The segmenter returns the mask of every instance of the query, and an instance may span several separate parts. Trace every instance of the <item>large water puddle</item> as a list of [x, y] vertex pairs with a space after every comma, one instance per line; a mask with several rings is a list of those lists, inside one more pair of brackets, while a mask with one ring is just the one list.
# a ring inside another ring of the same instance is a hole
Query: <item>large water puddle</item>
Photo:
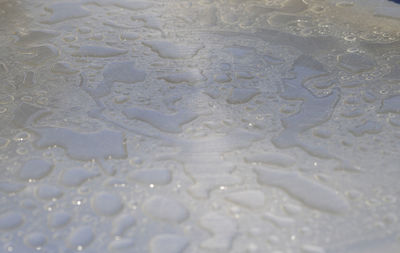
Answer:
[[0, 252], [92, 253], [107, 252], [198, 253], [202, 252], [319, 253], [400, 253], [400, 88], [400, 7], [392, 1], [268, 0], [80, 0], [73, 1], [31, 0], [0, 0]]

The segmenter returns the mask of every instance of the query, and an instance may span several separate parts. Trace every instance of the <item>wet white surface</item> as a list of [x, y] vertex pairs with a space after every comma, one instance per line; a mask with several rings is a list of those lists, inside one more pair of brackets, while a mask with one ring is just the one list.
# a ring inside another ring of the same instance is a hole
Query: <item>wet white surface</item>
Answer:
[[386, 1], [288, 0], [284, 1], [264, 0], [199, 0], [193, 1], [171, 0], [138, 1], [118, 0], [13, 1], [0, 0], [0, 252], [61, 252], [143, 252], [160, 253], [227, 252], [316, 253], [400, 253], [399, 195], [400, 189], [400, 35], [399, 5]]

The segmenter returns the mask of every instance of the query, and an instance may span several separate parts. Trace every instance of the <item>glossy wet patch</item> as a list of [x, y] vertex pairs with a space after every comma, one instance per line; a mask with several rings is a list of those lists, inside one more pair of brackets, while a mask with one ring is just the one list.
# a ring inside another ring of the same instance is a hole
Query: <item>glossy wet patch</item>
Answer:
[[398, 5], [386, 0], [323, 1], [317, 0], [254, 1], [165, 0], [143, 1], [113, 0], [24, 0], [20, 1], [0, 0], [0, 204], [0, 252], [140, 252], [163, 253], [252, 252], [290, 253], [400, 252], [399, 238], [400, 90], [400, 47]]

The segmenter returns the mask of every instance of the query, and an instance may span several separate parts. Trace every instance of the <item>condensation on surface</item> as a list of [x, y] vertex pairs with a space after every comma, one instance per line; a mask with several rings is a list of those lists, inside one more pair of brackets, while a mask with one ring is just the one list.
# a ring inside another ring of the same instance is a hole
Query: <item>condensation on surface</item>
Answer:
[[0, 252], [140, 252], [163, 253], [216, 252], [325, 253], [396, 253], [400, 251], [399, 197], [400, 159], [400, 6], [388, 1], [278, 0], [198, 0], [194, 1], [170, 0], [70, 0], [60, 1], [0, 0]]

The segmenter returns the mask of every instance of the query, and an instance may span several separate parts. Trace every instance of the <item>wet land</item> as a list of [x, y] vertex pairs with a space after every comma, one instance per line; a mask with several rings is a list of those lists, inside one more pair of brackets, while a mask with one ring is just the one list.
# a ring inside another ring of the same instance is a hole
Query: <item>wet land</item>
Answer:
[[400, 250], [399, 200], [400, 154], [400, 23], [396, 4], [382, 1], [376, 6], [356, 2], [312, 0], [262, 1], [257, 0], [135, 1], [122, 0], [38, 1], [0, 1], [0, 252], [144, 252], [161, 253], [218, 252], [325, 253], [394, 253]]

